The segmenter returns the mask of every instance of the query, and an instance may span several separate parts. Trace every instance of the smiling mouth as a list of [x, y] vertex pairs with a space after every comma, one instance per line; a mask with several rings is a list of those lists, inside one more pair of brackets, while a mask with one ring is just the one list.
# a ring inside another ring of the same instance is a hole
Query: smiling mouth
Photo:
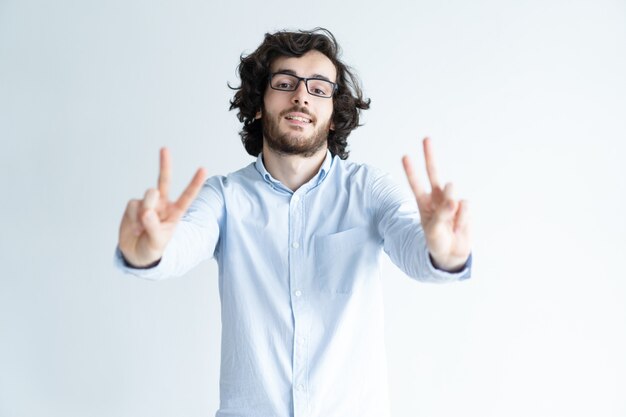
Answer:
[[304, 123], [311, 123], [311, 119], [304, 117], [298, 116], [288, 115], [284, 117], [288, 120]]

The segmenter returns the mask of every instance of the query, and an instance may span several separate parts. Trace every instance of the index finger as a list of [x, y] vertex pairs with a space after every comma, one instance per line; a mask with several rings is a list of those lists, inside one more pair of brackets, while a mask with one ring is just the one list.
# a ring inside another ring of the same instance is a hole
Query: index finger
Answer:
[[406, 154], [402, 159], [404, 169], [410, 186], [416, 198], [419, 202], [425, 192], [420, 183], [414, 171], [410, 158]]
[[426, 168], [431, 185], [431, 189], [439, 188], [439, 182], [435, 165], [434, 160], [431, 142], [430, 138], [426, 137], [423, 141], [424, 155]]
[[171, 166], [169, 150], [164, 146], [160, 151], [160, 168], [158, 182], [158, 187], [160, 194], [160, 196], [166, 200], [168, 199], [168, 195], [171, 178]]
[[204, 168], [199, 168], [196, 172], [190, 183], [178, 199], [173, 205], [173, 209], [170, 218], [179, 218], [184, 214], [199, 192], [204, 182], [206, 176], [206, 172]]

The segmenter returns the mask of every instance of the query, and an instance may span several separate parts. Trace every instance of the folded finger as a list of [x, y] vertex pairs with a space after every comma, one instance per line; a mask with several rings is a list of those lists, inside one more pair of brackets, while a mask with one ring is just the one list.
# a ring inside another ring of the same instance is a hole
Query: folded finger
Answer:
[[142, 207], [141, 207], [143, 211], [150, 210], [156, 210], [160, 195], [159, 190], [152, 188], [147, 190], [142, 201]]
[[141, 201], [136, 199], [130, 201], [127, 206], [126, 212], [125, 214], [130, 224], [132, 229], [132, 233], [137, 236], [138, 236], [142, 233], [143, 229], [139, 215], [140, 208], [141, 204]]

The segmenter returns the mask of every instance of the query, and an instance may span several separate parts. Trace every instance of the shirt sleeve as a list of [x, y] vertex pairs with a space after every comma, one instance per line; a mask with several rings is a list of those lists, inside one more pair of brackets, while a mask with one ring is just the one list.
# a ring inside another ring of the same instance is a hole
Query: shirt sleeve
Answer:
[[431, 260], [416, 204], [415, 198], [402, 189], [387, 175], [375, 170], [370, 182], [371, 198], [371, 203], [375, 221], [378, 231], [383, 240], [383, 248], [394, 264], [410, 277], [419, 281], [439, 283], [462, 280], [470, 278], [472, 259], [471, 254], [462, 271], [452, 273], [435, 268]]
[[220, 231], [225, 218], [225, 209], [220, 177], [212, 177], [206, 181], [198, 195], [178, 224], [170, 241], [159, 263], [151, 268], [134, 268], [126, 263], [118, 247], [115, 252], [114, 262], [116, 267], [126, 273], [132, 274], [141, 278], [152, 280], [158, 280], [183, 275], [202, 261], [216, 256], [219, 246]]

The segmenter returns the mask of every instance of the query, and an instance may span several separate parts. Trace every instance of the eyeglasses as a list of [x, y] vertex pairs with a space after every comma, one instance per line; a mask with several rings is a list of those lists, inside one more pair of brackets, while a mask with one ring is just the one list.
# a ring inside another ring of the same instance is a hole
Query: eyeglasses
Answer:
[[298, 88], [300, 81], [304, 82], [308, 93], [314, 96], [326, 98], [331, 98], [337, 89], [338, 88], [337, 84], [327, 80], [318, 78], [305, 78], [285, 73], [272, 73], [269, 77], [269, 84], [272, 89], [280, 91], [294, 91]]

